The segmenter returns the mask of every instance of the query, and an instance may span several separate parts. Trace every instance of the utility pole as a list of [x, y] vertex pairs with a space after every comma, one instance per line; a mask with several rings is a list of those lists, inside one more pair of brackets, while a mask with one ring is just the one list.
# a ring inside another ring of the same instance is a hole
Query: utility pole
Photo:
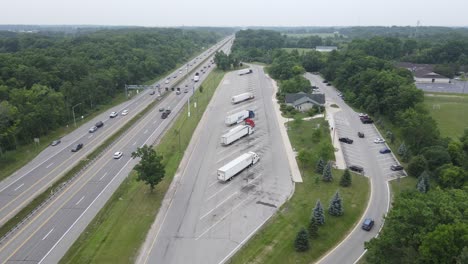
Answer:
[[76, 124], [75, 115], [74, 108], [77, 106], [81, 105], [83, 103], [79, 103], [75, 105], [72, 107], [73, 118], [74, 122], [74, 126], [76, 129]]

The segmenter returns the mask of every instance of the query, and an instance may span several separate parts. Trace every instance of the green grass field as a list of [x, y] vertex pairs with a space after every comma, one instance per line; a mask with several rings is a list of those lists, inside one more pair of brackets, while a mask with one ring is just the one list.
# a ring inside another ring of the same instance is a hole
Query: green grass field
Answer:
[[[216, 88], [223, 77], [225, 73], [214, 70], [203, 83], [203, 93], [197, 92], [192, 101], [197, 101], [197, 110], [192, 109], [192, 116], [188, 119], [186, 106], [171, 128], [165, 134], [156, 150], [163, 155], [166, 168], [166, 177], [156, 187], [153, 193], [149, 193], [149, 187], [140, 182], [135, 181], [137, 176], [133, 173], [126, 179], [69, 250], [59, 263], [130, 263], [134, 262], [138, 250], [143, 242], [150, 227], [154, 220], [166, 192], [178, 167], [184, 151], [190, 141], [191, 136], [197, 125]], [[179, 145], [179, 130], [181, 140]]]
[[426, 93], [424, 102], [432, 117], [436, 120], [442, 136], [445, 137], [457, 138], [463, 134], [464, 129], [468, 129], [468, 95], [454, 94], [438, 94]]
[[[313, 171], [313, 165], [309, 168], [305, 168], [302, 175], [304, 183], [296, 184], [294, 194], [269, 221], [233, 258], [230, 263], [310, 263], [316, 260], [344, 238], [352, 229], [361, 216], [366, 207], [369, 194], [369, 183], [366, 177], [352, 174], [352, 186], [347, 188], [340, 187], [338, 183], [343, 171], [333, 170], [334, 182], [330, 183], [323, 182]], [[345, 214], [341, 217], [333, 217], [326, 213], [326, 224], [319, 229], [319, 237], [310, 241], [312, 249], [303, 253], [296, 253], [293, 245], [295, 237], [301, 227], [306, 227], [317, 199], [320, 199], [326, 212], [332, 196], [337, 189], [340, 193], [344, 202]], [[313, 130], [319, 125], [322, 130], [321, 140], [331, 141], [327, 127], [323, 125], [323, 119], [316, 119], [292, 124], [289, 133], [293, 147], [298, 150], [304, 148], [313, 150], [318, 148], [319, 143], [311, 140]]]

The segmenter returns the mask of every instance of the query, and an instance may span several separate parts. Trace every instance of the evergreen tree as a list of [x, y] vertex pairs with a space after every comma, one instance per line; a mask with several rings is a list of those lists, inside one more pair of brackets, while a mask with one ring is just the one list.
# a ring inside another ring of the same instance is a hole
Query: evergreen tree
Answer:
[[322, 225], [326, 222], [325, 221], [324, 211], [322, 206], [320, 200], [317, 200], [315, 208], [313, 210], [313, 217], [315, 218], [318, 225]]
[[403, 156], [406, 154], [407, 150], [405, 143], [403, 143], [405, 142], [401, 143], [397, 151], [398, 155]]
[[323, 171], [322, 178], [323, 181], [327, 182], [331, 182], [333, 179], [332, 173], [331, 170], [331, 162], [328, 162], [325, 167]]
[[317, 163], [316, 166], [316, 172], [322, 174], [324, 169], [325, 164], [324, 163], [323, 159], [321, 158], [320, 158]]
[[343, 174], [340, 180], [340, 186], [347, 187], [349, 187], [350, 186], [352, 181], [351, 179], [351, 175], [348, 169], [346, 169]]
[[340, 196], [338, 191], [336, 191], [336, 192], [332, 199], [328, 210], [330, 215], [336, 216], [340, 216], [343, 215], [344, 212], [342, 204], [342, 200]]
[[318, 236], [318, 232], [319, 226], [315, 217], [312, 214], [312, 216], [309, 223], [308, 233], [311, 238], [319, 237]]
[[301, 252], [307, 251], [310, 247], [309, 241], [309, 237], [305, 228], [301, 228], [301, 229], [297, 234], [294, 244], [296, 251]]
[[427, 193], [429, 190], [429, 174], [426, 172], [428, 171], [423, 171], [418, 178], [418, 182], [416, 187], [419, 192], [423, 193]]

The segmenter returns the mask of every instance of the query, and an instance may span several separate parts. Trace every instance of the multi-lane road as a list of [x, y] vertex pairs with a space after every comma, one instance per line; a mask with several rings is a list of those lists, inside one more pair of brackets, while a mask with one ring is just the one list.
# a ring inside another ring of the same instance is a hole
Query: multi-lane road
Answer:
[[[291, 194], [293, 187], [290, 170], [273, 107], [273, 87], [270, 79], [266, 77], [261, 67], [252, 65], [253, 73], [241, 76], [233, 72], [227, 74], [218, 88], [193, 137], [193, 146], [186, 156], [187, 161], [180, 170], [182, 175], [174, 183], [175, 191], [169, 198], [171, 204], [163, 215], [159, 215], [155, 227], [156, 232], [146, 240], [137, 263], [218, 263], [226, 261], [263, 223], [272, 216]], [[221, 146], [221, 137], [229, 128], [224, 123], [225, 116], [245, 109], [255, 111], [255, 132], [228, 146]], [[217, 169], [247, 151], [253, 151], [260, 155], [260, 161], [237, 176], [231, 181], [224, 183], [217, 180]], [[254, 92], [255, 99], [234, 105], [230, 103], [231, 96], [249, 91]]]
[[[153, 109], [134, 125], [96, 160], [95, 162], [28, 221], [3, 242], [0, 246], [0, 258], [3, 262], [54, 263], [58, 261], [111, 195], [128, 174], [138, 161], [130, 158], [130, 153], [145, 144], [152, 144], [166, 129], [186, 102], [196, 87], [188, 92], [177, 95], [173, 92], [168, 95]], [[7, 219], [10, 211], [14, 211], [15, 206], [24, 206], [31, 198], [46, 188], [58, 177], [75, 163], [86, 156], [108, 136], [121, 127], [134, 115], [155, 100], [156, 95], [150, 96], [148, 91], [141, 94], [129, 102], [114, 108], [109, 111], [119, 111], [123, 109], [129, 109], [129, 115], [108, 119], [107, 113], [101, 115], [63, 138], [61, 144], [55, 147], [49, 147], [31, 163], [11, 177], [1, 183], [0, 195], [2, 208], [0, 212], [2, 219]], [[188, 63], [201, 70], [207, 63], [196, 65], [209, 57], [220, 45], [218, 44], [207, 52], [199, 56], [201, 58]], [[158, 107], [170, 107], [173, 113], [166, 119], [161, 119]], [[93, 134], [88, 133], [88, 129], [99, 120], [104, 121], [105, 126]], [[71, 154], [70, 149], [77, 141], [85, 144], [83, 149], [76, 153]], [[186, 83], [191, 89], [194, 84], [191, 80], [191, 76], [187, 76], [186, 81], [178, 84], [184, 89]], [[112, 154], [117, 151], [122, 151], [125, 155], [117, 160], [112, 158]], [[225, 38], [222, 49], [229, 50], [231, 41]], [[172, 82], [178, 79], [173, 78], [179, 71], [179, 69], [170, 75]], [[179, 73], [177, 78], [183, 78]], [[166, 84], [161, 83], [162, 88]]]

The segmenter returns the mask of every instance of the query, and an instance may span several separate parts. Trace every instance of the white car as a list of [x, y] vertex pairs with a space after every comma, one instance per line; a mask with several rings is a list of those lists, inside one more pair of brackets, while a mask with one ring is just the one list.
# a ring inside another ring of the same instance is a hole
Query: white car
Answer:
[[126, 116], [128, 114], [128, 110], [126, 109], [124, 110], [123, 110], [121, 114], [122, 116]]
[[374, 143], [378, 144], [381, 143], [385, 143], [385, 140], [381, 138], [376, 138], [374, 141]]
[[120, 159], [123, 155], [123, 153], [121, 152], [115, 152], [113, 156], [114, 159]]
[[112, 118], [119, 116], [118, 115], [118, 113], [114, 111], [112, 113], [111, 111], [110, 118]]
[[169, 82], [169, 80], [165, 80], [165, 84], [168, 84]]
[[89, 129], [89, 133], [95, 133], [93, 132], [97, 131], [98, 127], [96, 126], [94, 126]]
[[364, 113], [359, 113], [358, 116], [361, 117], [367, 117], [368, 115]]

